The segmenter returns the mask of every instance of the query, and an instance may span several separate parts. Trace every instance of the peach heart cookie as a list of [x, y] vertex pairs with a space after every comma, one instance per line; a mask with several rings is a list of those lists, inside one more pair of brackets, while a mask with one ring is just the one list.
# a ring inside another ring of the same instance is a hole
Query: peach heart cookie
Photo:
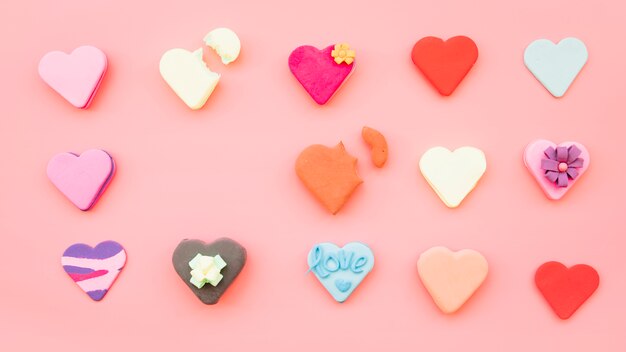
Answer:
[[351, 242], [340, 248], [336, 245], [332, 243], [324, 243], [316, 244], [310, 251], [307, 258], [309, 269], [337, 302], [343, 303], [351, 294], [372, 269], [374, 265], [374, 256], [370, 248], [365, 244], [358, 242]]
[[67, 248], [63, 254], [61, 261], [64, 270], [70, 277], [89, 297], [95, 301], [102, 300], [113, 284], [121, 271], [125, 265], [127, 256], [125, 250], [119, 243], [112, 241], [106, 241], [100, 243], [93, 248], [88, 245], [80, 243], [74, 244]]
[[558, 262], [553, 261], [545, 263], [538, 268], [535, 275], [535, 282], [537, 287], [559, 318], [566, 319], [570, 318], [583, 303], [595, 292], [599, 285], [599, 276], [596, 270], [589, 265], [581, 264], [575, 265], [569, 268]]
[[69, 55], [60, 51], [52, 51], [43, 56], [39, 63], [38, 69], [40, 77], [52, 88], [75, 107], [82, 109], [88, 108], [96, 93], [107, 69], [107, 57], [101, 50], [92, 46], [82, 46], [73, 50]]
[[180, 277], [196, 296], [205, 304], [209, 305], [216, 304], [244, 267], [247, 257], [246, 249], [234, 240], [227, 238], [221, 238], [208, 244], [200, 240], [190, 239], [185, 239], [178, 245], [173, 254], [172, 260], [175, 270]]
[[348, 44], [337, 44], [329, 46], [324, 49], [320, 50], [312, 46], [307, 45], [296, 48], [290, 55], [288, 60], [288, 64], [291, 71], [296, 78], [313, 99], [317, 103], [321, 105], [327, 103], [330, 99], [352, 73], [355, 65], [355, 51], [350, 48]]
[[340, 142], [337, 146], [331, 148], [321, 145], [313, 145], [308, 147], [301, 153], [297, 159], [295, 167], [296, 173], [306, 187], [332, 214], [336, 214], [347, 201], [353, 192], [363, 181], [358, 175], [356, 169], [357, 159], [350, 155], [345, 149], [344, 145]]
[[114, 159], [106, 152], [98, 149], [93, 149], [84, 152], [80, 155], [69, 153], [62, 153], [55, 156], [49, 161], [47, 168], [47, 175], [50, 180], [75, 206], [84, 211], [89, 210], [97, 201], [108, 186], [116, 170]]
[[387, 160], [388, 154], [388, 147], [387, 142], [384, 136], [378, 131], [372, 128], [365, 126], [362, 130], [362, 137], [371, 150], [371, 158], [374, 165], [379, 168], [383, 167]]
[[451, 95], [473, 66], [478, 57], [478, 50], [476, 45], [472, 39], [464, 36], [456, 36], [445, 41], [436, 37], [426, 37], [419, 40], [414, 46], [412, 53], [412, 60], [415, 65], [442, 96], [447, 96]]
[[581, 144], [577, 142], [564, 142], [558, 145], [550, 141], [544, 140], [537, 140], [529, 144], [526, 148], [524, 154], [524, 163], [528, 169], [548, 198], [555, 200], [561, 199], [586, 171], [590, 163], [590, 155], [586, 148]]
[[474, 188], [486, 170], [486, 159], [484, 153], [479, 149], [467, 146], [451, 151], [443, 147], [435, 147], [430, 149], [423, 154], [420, 160], [419, 165], [421, 172], [424, 177], [446, 206], [453, 208], [457, 207], [463, 200]]
[[214, 90], [220, 79], [220, 75], [211, 71], [203, 60], [202, 55], [203, 52], [201, 48], [193, 52], [190, 52], [184, 49], [176, 48], [167, 51], [161, 58], [159, 67], [161, 75], [170, 87], [188, 107], [194, 110], [202, 108]]
[[466, 249], [454, 252], [445, 247], [434, 247], [421, 254], [417, 263], [418, 274], [423, 284], [441, 311], [447, 314], [453, 313], [460, 309], [482, 284], [487, 276], [488, 272], [488, 264], [485, 258], [479, 253], [470, 249]]

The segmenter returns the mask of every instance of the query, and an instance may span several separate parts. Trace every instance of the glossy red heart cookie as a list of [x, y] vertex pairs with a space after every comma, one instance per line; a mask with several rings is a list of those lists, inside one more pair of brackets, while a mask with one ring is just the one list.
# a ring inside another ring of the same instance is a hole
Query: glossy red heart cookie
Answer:
[[551, 261], [544, 264], [537, 269], [535, 276], [535, 282], [539, 290], [560, 319], [567, 319], [572, 316], [577, 309], [595, 292], [599, 285], [599, 276], [596, 270], [590, 266], [583, 264], [575, 265], [569, 268], [558, 262]]
[[445, 41], [436, 37], [425, 37], [418, 41], [413, 48], [412, 53], [412, 61], [430, 82], [442, 95], [447, 96], [451, 95], [473, 66], [478, 57], [478, 50], [476, 45], [472, 39], [464, 36], [456, 36]]

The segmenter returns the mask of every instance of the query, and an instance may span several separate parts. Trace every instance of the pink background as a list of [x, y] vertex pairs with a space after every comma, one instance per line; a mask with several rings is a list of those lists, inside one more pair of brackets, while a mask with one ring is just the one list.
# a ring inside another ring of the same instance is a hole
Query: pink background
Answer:
[[[0, 6], [0, 29], [3, 35], [2, 60], [0, 147], [5, 150], [0, 178], [1, 293], [0, 306], [0, 346], [13, 350], [149, 350], [236, 350], [253, 349], [313, 351], [393, 346], [400, 350], [449, 351], [625, 351], [626, 281], [624, 277], [624, 153], [625, 49], [624, 3], [619, 1], [538, 0], [518, 1], [388, 1], [366, 6], [364, 1], [317, 1], [309, 5], [276, 1], [132, 1], [30, 1], [4, 1]], [[213, 53], [205, 52], [210, 67], [224, 76], [203, 110], [189, 111], [158, 75], [160, 54], [173, 47], [196, 50], [209, 29], [228, 26], [239, 34], [243, 47], [239, 60], [225, 68]], [[178, 242], [186, 237], [210, 240], [222, 236], [233, 237], [249, 250], [249, 263], [217, 306], [204, 306], [186, 287], [172, 268], [171, 255]], [[415, 265], [419, 253], [435, 245], [477, 249], [490, 263], [490, 276], [474, 298], [454, 316], [441, 315], [418, 280]], [[341, 140], [359, 160], [358, 169], [365, 182], [337, 217], [329, 215], [305, 190], [292, 169], [298, 153], [310, 143], [333, 145]], [[68, 51], [83, 44], [96, 45], [108, 55], [110, 68], [89, 111], [74, 109], [39, 79], [36, 67], [41, 56], [52, 49]], [[95, 208], [83, 214], [56, 190], [44, 175], [47, 161], [58, 152], [79, 152], [96, 147], [110, 151], [119, 166], [114, 181]], [[472, 144], [487, 154], [488, 170], [480, 184], [457, 210], [447, 209], [418, 173], [417, 162], [424, 151], [437, 144], [452, 148]], [[593, 158], [591, 168], [561, 202], [548, 201], [522, 164], [523, 147], [535, 138], [579, 141], [587, 146]], [[287, 68], [288, 53], [302, 43], [322, 47], [342, 40], [357, 49], [358, 68], [327, 106], [319, 107], [304, 92]], [[356, 240], [368, 243], [376, 255], [375, 269], [344, 305], [336, 304], [306, 268], [306, 254], [313, 244], [327, 240], [341, 244]], [[476, 40], [480, 54], [477, 64], [451, 98], [443, 98], [418, 74], [409, 57], [414, 42], [425, 35], [450, 36], [465, 34]], [[76, 242], [95, 243], [115, 239], [126, 247], [130, 259], [112, 290], [102, 302], [94, 303], [63, 273], [59, 258], [66, 247]], [[538, 37], [556, 40], [569, 36], [581, 37], [590, 51], [589, 62], [564, 98], [554, 100], [523, 66], [523, 48]], [[602, 276], [599, 291], [568, 321], [559, 321], [533, 285], [534, 269], [547, 260], [592, 264]], [[381, 130], [389, 140], [391, 155], [386, 168], [374, 169], [359, 133], [364, 124]]]

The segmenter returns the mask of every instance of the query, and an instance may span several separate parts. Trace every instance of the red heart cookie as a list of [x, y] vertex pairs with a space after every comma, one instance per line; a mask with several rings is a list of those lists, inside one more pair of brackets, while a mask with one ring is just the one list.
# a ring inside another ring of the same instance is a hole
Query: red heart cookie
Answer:
[[347, 153], [341, 141], [337, 146], [331, 148], [321, 145], [313, 145], [306, 148], [299, 156], [296, 162], [296, 172], [298, 176], [309, 190], [332, 214], [336, 214], [347, 201], [355, 189], [363, 182], [356, 172], [356, 167], [357, 159]]
[[464, 36], [456, 36], [445, 41], [436, 37], [425, 37], [418, 41], [413, 48], [412, 53], [412, 61], [420, 70], [431, 83], [442, 95], [447, 96], [451, 95], [456, 88], [473, 66], [478, 57], [478, 50], [476, 45], [472, 39]]
[[540, 291], [559, 318], [564, 319], [571, 317], [574, 313], [595, 291], [599, 284], [599, 276], [596, 270], [589, 266], [584, 264], [579, 264], [568, 268], [561, 263], [552, 261], [545, 263], [538, 268], [535, 275], [535, 283]]

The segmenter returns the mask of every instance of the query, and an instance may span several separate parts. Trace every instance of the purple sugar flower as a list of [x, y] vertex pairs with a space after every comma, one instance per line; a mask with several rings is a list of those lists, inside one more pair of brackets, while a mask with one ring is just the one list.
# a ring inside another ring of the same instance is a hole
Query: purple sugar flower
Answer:
[[557, 148], [549, 147], [543, 152], [547, 158], [542, 159], [541, 164], [541, 169], [545, 170], [545, 177], [559, 187], [567, 187], [570, 179], [574, 180], [579, 174], [577, 169], [582, 167], [585, 159], [579, 158], [581, 150], [573, 144], [569, 147], [558, 146]]

